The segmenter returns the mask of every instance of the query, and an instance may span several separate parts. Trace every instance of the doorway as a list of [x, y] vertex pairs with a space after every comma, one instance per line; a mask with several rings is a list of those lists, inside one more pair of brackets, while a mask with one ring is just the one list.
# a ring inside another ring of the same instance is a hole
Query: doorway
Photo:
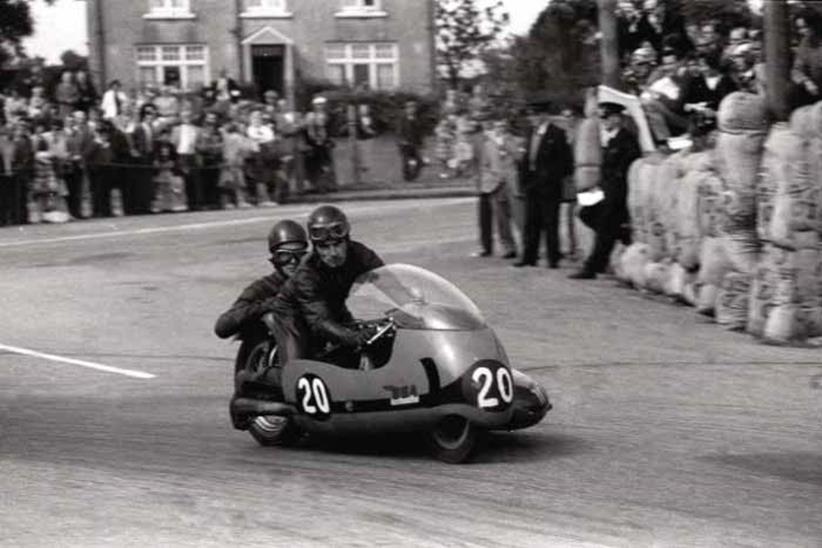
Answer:
[[275, 90], [282, 98], [284, 91], [284, 71], [285, 45], [252, 45], [251, 52], [252, 77], [255, 85], [260, 96], [265, 92], [269, 90]]

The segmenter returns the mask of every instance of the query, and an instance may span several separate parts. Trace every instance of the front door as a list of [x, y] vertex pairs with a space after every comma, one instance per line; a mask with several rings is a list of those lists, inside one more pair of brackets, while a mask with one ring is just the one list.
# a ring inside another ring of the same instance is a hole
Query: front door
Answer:
[[273, 90], [283, 97], [284, 89], [284, 66], [285, 46], [281, 45], [253, 45], [251, 49], [252, 73], [252, 77], [255, 84], [260, 95], [269, 90]]

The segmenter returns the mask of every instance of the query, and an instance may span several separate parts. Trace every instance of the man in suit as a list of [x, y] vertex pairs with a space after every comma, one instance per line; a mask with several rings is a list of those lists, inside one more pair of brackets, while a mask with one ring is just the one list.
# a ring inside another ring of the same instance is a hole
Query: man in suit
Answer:
[[154, 195], [153, 174], [154, 151], [156, 143], [156, 137], [158, 133], [156, 125], [157, 117], [157, 109], [153, 103], [146, 103], [140, 108], [139, 117], [140, 121], [136, 126], [132, 135], [132, 149], [133, 161], [142, 167], [135, 171], [131, 191], [132, 197], [133, 213], [147, 213], [151, 210], [151, 206]]
[[601, 185], [604, 196], [603, 200], [596, 204], [582, 209], [579, 215], [581, 220], [595, 231], [595, 241], [593, 250], [581, 269], [569, 277], [573, 279], [592, 279], [607, 269], [611, 253], [617, 240], [630, 244], [630, 229], [627, 205], [627, 196], [628, 190], [627, 175], [630, 165], [642, 155], [635, 136], [623, 126], [623, 106], [615, 103], [605, 102], [600, 104], [601, 134], [601, 141], [603, 148], [601, 171]]
[[562, 197], [563, 179], [573, 170], [573, 161], [572, 152], [564, 131], [550, 121], [551, 102], [537, 99], [530, 104], [532, 126], [526, 137], [523, 155], [519, 163], [520, 186], [525, 195], [524, 250], [521, 258], [514, 267], [536, 266], [541, 235], [545, 231], [548, 268], [558, 268], [561, 253], [559, 243], [559, 213]]
[[201, 130], [199, 126], [194, 123], [194, 116], [192, 111], [187, 108], [180, 112], [180, 123], [171, 129], [171, 142], [176, 150], [180, 169], [182, 170], [186, 186], [186, 191], [191, 209], [198, 210], [206, 208], [205, 195], [202, 186], [199, 167], [197, 163], [197, 155], [196, 146]]
[[515, 180], [520, 145], [508, 131], [507, 122], [502, 119], [493, 121], [491, 130], [480, 137], [479, 166], [477, 181], [479, 196], [479, 220], [481, 249], [475, 256], [486, 257], [493, 254], [493, 225], [495, 220], [500, 241], [504, 251], [502, 257], [506, 259], [512, 259], [517, 257], [516, 247], [511, 226], [511, 216], [510, 189]]
[[94, 140], [94, 135], [88, 124], [86, 112], [78, 109], [71, 116], [67, 116], [64, 124], [67, 141], [68, 160], [64, 177], [66, 182], [69, 194], [68, 199], [68, 206], [70, 214], [76, 219], [82, 218], [89, 213], [83, 210], [84, 193], [89, 192], [86, 180], [86, 167], [84, 161], [84, 154], [91, 146]]

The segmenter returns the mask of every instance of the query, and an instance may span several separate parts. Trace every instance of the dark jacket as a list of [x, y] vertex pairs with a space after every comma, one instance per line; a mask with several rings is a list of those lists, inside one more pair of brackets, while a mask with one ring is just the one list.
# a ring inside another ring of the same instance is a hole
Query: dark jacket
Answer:
[[710, 89], [704, 76], [696, 76], [689, 79], [684, 89], [682, 100], [683, 104], [688, 104], [705, 102], [710, 109], [718, 110], [720, 103], [724, 97], [738, 89], [737, 85], [732, 78], [726, 75], [722, 75], [715, 89]]
[[534, 164], [532, 166], [530, 154], [533, 139], [538, 138], [536, 127], [529, 130], [524, 145], [525, 151], [519, 163], [519, 175], [521, 189], [527, 193], [534, 193], [540, 196], [560, 199], [562, 192], [562, 183], [564, 178], [573, 172], [573, 158], [571, 148], [567, 140], [565, 132], [550, 122], [541, 137]]
[[407, 115], [403, 114], [398, 123], [397, 132], [400, 140], [400, 144], [406, 144], [418, 147], [422, 146], [424, 138], [424, 132], [422, 123], [418, 116], [409, 119]]
[[384, 265], [382, 259], [371, 249], [356, 241], [350, 241], [345, 263], [339, 268], [328, 268], [314, 251], [284, 286], [277, 297], [273, 310], [276, 315], [297, 316], [298, 325], [305, 325], [313, 336], [332, 341], [339, 342], [342, 334], [347, 331], [345, 324], [351, 321], [352, 317], [345, 303], [354, 281], [362, 274]]
[[220, 315], [214, 329], [216, 335], [221, 338], [227, 338], [254, 327], [263, 315], [272, 307], [274, 299], [287, 280], [283, 275], [276, 271], [271, 274], [257, 280], [245, 288], [229, 310]]
[[641, 156], [641, 151], [634, 135], [627, 129], [621, 128], [603, 149], [602, 166], [602, 179], [601, 186], [605, 196], [605, 202], [618, 207], [625, 207], [627, 200], [627, 175], [631, 164]]

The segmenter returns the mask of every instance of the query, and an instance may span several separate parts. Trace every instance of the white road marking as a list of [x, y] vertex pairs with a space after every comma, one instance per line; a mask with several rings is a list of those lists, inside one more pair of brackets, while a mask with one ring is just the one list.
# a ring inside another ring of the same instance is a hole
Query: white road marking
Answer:
[[59, 356], [18, 347], [0, 344], [0, 351], [4, 351], [17, 354], [43, 359], [60, 363], [64, 363], [110, 373], [118, 374], [134, 378], [143, 379], [151, 379], [156, 377], [154, 374], [133, 370], [119, 368], [92, 362]]
[[[232, 226], [237, 226], [265, 222], [272, 222], [274, 215], [238, 219], [193, 223], [155, 227], [150, 227], [126, 230], [116, 230], [108, 232], [81, 234], [48, 238], [37, 238], [4, 242], [0, 242], [0, 248], [6, 248], [56, 243], [134, 236], [158, 234], [178, 231], [182, 232]], [[372, 205], [347, 208], [349, 214], [367, 213], [373, 211], [384, 212], [391, 209], [418, 208], [417, 204], [408, 203], [416, 201], [404, 200], [400, 203], [379, 203]], [[462, 203], [472, 198], [452, 198], [438, 202], [435, 206], [446, 206]], [[300, 214], [291, 214], [290, 216], [303, 217], [307, 216], [309, 209]], [[282, 210], [271, 209], [272, 214], [279, 212], [283, 214]]]

